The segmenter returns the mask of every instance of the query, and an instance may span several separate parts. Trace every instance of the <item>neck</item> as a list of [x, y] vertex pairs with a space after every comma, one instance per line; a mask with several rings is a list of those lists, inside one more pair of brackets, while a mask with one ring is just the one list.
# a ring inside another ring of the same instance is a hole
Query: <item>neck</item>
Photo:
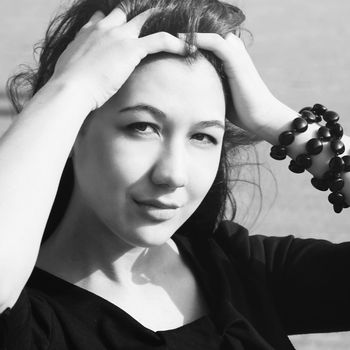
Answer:
[[179, 254], [175, 243], [171, 240], [160, 246], [150, 247], [135, 247], [120, 239], [116, 233], [112, 232], [91, 212], [85, 207], [75, 201], [73, 197], [65, 215], [58, 228], [42, 247], [37, 262], [37, 266], [62, 278], [74, 284], [81, 285], [88, 284], [91, 278], [108, 279], [112, 283], [127, 286], [155, 282], [160, 271], [164, 269], [165, 262], [169, 263], [172, 257]]

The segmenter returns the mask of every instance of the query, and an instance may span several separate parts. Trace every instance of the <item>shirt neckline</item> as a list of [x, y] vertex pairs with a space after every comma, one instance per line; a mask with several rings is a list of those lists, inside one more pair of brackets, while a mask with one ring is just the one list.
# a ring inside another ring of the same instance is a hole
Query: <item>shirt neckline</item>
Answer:
[[[199, 325], [206, 322], [212, 322], [210, 314], [206, 314], [196, 319], [181, 326], [169, 329], [155, 331], [145, 326], [117, 305], [111, 302], [99, 295], [65, 280], [64, 279], [38, 267], [36, 265], [28, 282], [28, 286], [31, 288], [39, 289], [54, 299], [62, 297], [61, 302], [66, 302], [69, 304], [76, 303], [76, 300], [83, 300], [82, 311], [87, 312], [89, 308], [91, 312], [97, 312], [103, 309], [108, 309], [121, 315], [135, 326], [152, 335], [165, 333], [180, 332], [185, 329], [198, 326]], [[196, 262], [189, 249], [180, 238], [175, 235], [172, 237], [180, 253], [185, 260], [198, 282], [201, 288], [204, 289], [204, 282], [201, 278], [201, 274], [196, 266]], [[208, 304], [210, 302], [205, 294], [204, 295]], [[48, 281], [43, 285], [42, 280]], [[96, 299], [93, 303], [91, 299]], [[41, 277], [45, 275], [44, 279]]]

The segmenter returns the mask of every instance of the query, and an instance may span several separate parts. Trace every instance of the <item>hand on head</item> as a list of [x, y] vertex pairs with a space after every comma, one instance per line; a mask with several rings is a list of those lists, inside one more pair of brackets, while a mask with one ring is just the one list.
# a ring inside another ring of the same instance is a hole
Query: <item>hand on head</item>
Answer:
[[143, 58], [150, 54], [165, 52], [181, 55], [185, 53], [186, 42], [166, 32], [160, 32], [139, 38], [139, 34], [143, 25], [152, 14], [152, 9], [143, 12], [127, 22], [124, 12], [119, 8], [115, 8], [107, 17], [100, 12], [96, 12], [87, 23], [83, 26], [74, 39], [60, 57], [56, 65], [52, 80], [74, 85], [84, 90], [87, 100], [91, 105], [92, 110], [101, 106], [117, 92]]
[[[92, 110], [100, 107], [119, 90], [143, 58], [150, 54], [165, 52], [180, 55], [188, 54], [188, 45], [185, 41], [187, 35], [181, 34], [176, 37], [166, 32], [159, 32], [139, 38], [140, 30], [156, 9], [149, 9], [136, 16], [127, 22], [126, 16], [122, 9], [118, 7], [105, 16], [98, 10], [81, 29], [74, 40], [70, 43], [57, 62], [54, 74], [52, 79], [58, 81], [77, 85], [86, 95], [86, 99]], [[215, 33], [195, 33], [195, 43], [198, 48], [211, 52], [222, 61], [229, 85], [235, 110], [233, 123], [248, 131], [259, 135], [259, 130], [269, 124], [269, 118], [274, 115], [271, 111], [280, 103], [271, 93], [259, 75], [242, 41], [231, 32], [225, 36]]]
[[199, 48], [213, 52], [223, 63], [224, 68], [229, 84], [236, 113], [235, 116], [237, 119], [231, 121], [235, 124], [246, 130], [259, 135], [259, 130], [269, 123], [269, 118], [273, 116], [271, 112], [280, 102], [272, 95], [257, 71], [248, 53], [242, 40], [237, 36], [232, 33], [230, 33], [223, 37], [215, 33], [196, 33], [196, 44]]

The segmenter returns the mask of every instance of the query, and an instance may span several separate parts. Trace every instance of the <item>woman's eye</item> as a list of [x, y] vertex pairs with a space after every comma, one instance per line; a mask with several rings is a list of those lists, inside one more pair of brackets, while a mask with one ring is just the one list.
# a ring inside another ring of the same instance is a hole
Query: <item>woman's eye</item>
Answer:
[[129, 132], [136, 133], [143, 135], [147, 135], [155, 133], [158, 133], [158, 129], [157, 129], [156, 125], [150, 123], [142, 122], [135, 122], [137, 123], [133, 123], [127, 126], [127, 129]]
[[207, 134], [201, 133], [197, 133], [192, 136], [192, 140], [193, 139], [201, 143], [208, 144], [212, 144], [217, 145], [218, 143], [216, 139], [212, 136]]

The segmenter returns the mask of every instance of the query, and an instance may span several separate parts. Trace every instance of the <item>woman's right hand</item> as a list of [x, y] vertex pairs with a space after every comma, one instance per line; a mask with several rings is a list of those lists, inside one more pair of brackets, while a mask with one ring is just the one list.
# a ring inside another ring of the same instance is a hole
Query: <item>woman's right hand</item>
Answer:
[[100, 107], [117, 92], [143, 58], [150, 54], [157, 53], [161, 51], [181, 55], [185, 53], [186, 42], [166, 32], [161, 32], [139, 38], [139, 34], [143, 25], [155, 9], [147, 10], [126, 23], [126, 14], [119, 8], [115, 8], [107, 17], [100, 12], [96, 12], [91, 18], [88, 23], [84, 25], [57, 61], [54, 73], [49, 81], [71, 84], [86, 96], [87, 101], [93, 110]]

